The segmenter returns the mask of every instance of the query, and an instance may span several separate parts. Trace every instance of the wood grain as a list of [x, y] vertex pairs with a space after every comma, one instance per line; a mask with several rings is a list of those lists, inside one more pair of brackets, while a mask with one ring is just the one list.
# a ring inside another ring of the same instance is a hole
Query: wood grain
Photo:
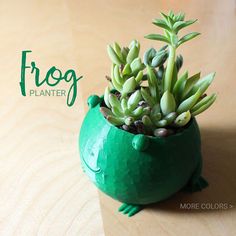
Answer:
[[[1, 1], [0, 25], [1, 29], [1, 74], [0, 85], [1, 89], [0, 102], [0, 202], [0, 236], [17, 235], [27, 236], [36, 235], [104, 235], [97, 192], [95, 188], [89, 181], [82, 171], [80, 166], [77, 141], [79, 130], [84, 114], [81, 90], [79, 85], [79, 93], [76, 104], [71, 108], [66, 107], [66, 97], [21, 97], [19, 85], [20, 77], [21, 50], [31, 49], [32, 51], [27, 60], [35, 61], [43, 76], [51, 66], [55, 65], [63, 71], [70, 68], [75, 69], [79, 76], [82, 72], [79, 68], [78, 58], [73, 53], [76, 46], [76, 40], [72, 35], [72, 24], [67, 5], [64, 1], [10, 1]], [[28, 72], [26, 84], [27, 88], [33, 85], [33, 78]], [[68, 85], [61, 83], [59, 89], [68, 89]]]

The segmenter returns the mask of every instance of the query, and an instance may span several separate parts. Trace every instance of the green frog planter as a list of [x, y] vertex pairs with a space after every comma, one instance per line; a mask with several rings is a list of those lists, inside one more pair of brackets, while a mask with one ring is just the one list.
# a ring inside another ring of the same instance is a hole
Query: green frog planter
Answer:
[[[107, 87], [104, 96], [100, 97], [93, 95], [88, 98], [89, 110], [83, 122], [80, 132], [79, 142], [81, 163], [84, 171], [93, 183], [102, 191], [111, 197], [123, 203], [119, 210], [130, 217], [140, 211], [145, 205], [161, 201], [168, 198], [183, 188], [192, 191], [200, 191], [209, 184], [201, 177], [202, 163], [200, 133], [195, 116], [208, 108], [216, 99], [215, 94], [209, 96], [203, 95], [214, 78], [214, 73], [200, 79], [200, 73], [190, 77], [185, 73], [178, 78], [178, 72], [183, 62], [182, 56], [174, 57], [177, 46], [197, 35], [192, 33], [186, 37], [175, 42], [166, 36], [154, 35], [147, 35], [148, 38], [164, 41], [169, 45], [157, 51], [153, 48], [148, 50], [144, 55], [144, 64], [139, 57], [139, 44], [134, 40], [128, 48], [121, 48], [116, 42], [114, 47], [108, 46], [108, 53], [113, 63], [110, 81], [113, 91]], [[171, 11], [169, 15], [161, 14], [165, 17], [160, 26], [170, 29], [170, 34], [177, 36], [179, 25], [185, 23], [182, 28], [188, 26], [192, 21], [185, 21], [182, 13], [175, 15]], [[156, 25], [160, 24], [160, 20], [154, 20]], [[148, 87], [142, 84], [147, 79]], [[163, 63], [168, 59], [166, 68]], [[147, 74], [143, 72], [146, 68]]]

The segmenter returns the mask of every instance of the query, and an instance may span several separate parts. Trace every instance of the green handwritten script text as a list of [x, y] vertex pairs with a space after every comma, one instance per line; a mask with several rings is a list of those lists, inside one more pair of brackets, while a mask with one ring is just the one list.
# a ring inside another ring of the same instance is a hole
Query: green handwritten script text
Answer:
[[[76, 100], [77, 94], [78, 84], [77, 86], [78, 81], [83, 77], [81, 76], [77, 78], [75, 71], [71, 69], [67, 70], [63, 76], [62, 71], [53, 66], [48, 70], [44, 79], [40, 80], [40, 70], [36, 65], [34, 61], [32, 61], [29, 66], [26, 62], [27, 53], [31, 53], [33, 51], [27, 50], [24, 51], [22, 51], [21, 72], [21, 77], [20, 84], [21, 92], [23, 96], [26, 96], [26, 70], [29, 69], [31, 74], [33, 74], [36, 87], [40, 87], [41, 85], [45, 84], [51, 87], [54, 87], [60, 83], [60, 81], [64, 80], [66, 82], [71, 84], [68, 91], [67, 96], [67, 104], [68, 106], [72, 106]], [[29, 93], [30, 96], [66, 96], [66, 91], [64, 90], [57, 90], [53, 89], [51, 90], [43, 90], [39, 91], [35, 90], [30, 90]]]

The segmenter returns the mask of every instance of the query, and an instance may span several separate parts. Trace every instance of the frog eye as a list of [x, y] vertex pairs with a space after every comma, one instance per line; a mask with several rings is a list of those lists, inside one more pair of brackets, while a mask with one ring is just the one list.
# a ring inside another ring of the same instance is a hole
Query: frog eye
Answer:
[[136, 135], [135, 135], [132, 141], [132, 145], [135, 150], [140, 151], [144, 151], [148, 148], [149, 144], [149, 138], [144, 135], [140, 134]]
[[99, 103], [100, 103], [101, 100], [99, 96], [95, 95], [90, 95], [92, 96], [89, 96], [87, 100], [87, 105], [88, 103], [89, 108], [93, 108], [94, 107]]

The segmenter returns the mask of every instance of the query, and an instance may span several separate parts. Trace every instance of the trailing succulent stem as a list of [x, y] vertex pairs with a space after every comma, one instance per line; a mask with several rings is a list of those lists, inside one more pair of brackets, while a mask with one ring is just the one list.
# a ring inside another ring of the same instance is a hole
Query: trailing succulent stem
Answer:
[[196, 20], [191, 20], [185, 21], [185, 16], [183, 13], [175, 14], [171, 10], [168, 15], [161, 13], [162, 19], [154, 19], [153, 24], [165, 30], [163, 34], [148, 34], [145, 38], [164, 42], [166, 44], [158, 50], [150, 47], [144, 54], [143, 61], [139, 55], [140, 49], [140, 45], [137, 40], [133, 40], [128, 47], [122, 47], [117, 43], [108, 46], [107, 50], [112, 63], [111, 71], [110, 84], [105, 90], [104, 97], [105, 106], [101, 107], [101, 112], [109, 122], [126, 130], [135, 133], [141, 133], [149, 135], [162, 136], [167, 136], [177, 131], [179, 127], [183, 127], [188, 124], [192, 117], [197, 115], [204, 111], [212, 105], [216, 99], [216, 94], [206, 95], [205, 92], [214, 79], [215, 73], [212, 73], [200, 79], [200, 73], [189, 76], [187, 70], [179, 76], [179, 72], [183, 64], [183, 59], [182, 55], [177, 55], [177, 50], [179, 46], [199, 35], [196, 31], [179, 38], [179, 31], [184, 28], [196, 22]]

